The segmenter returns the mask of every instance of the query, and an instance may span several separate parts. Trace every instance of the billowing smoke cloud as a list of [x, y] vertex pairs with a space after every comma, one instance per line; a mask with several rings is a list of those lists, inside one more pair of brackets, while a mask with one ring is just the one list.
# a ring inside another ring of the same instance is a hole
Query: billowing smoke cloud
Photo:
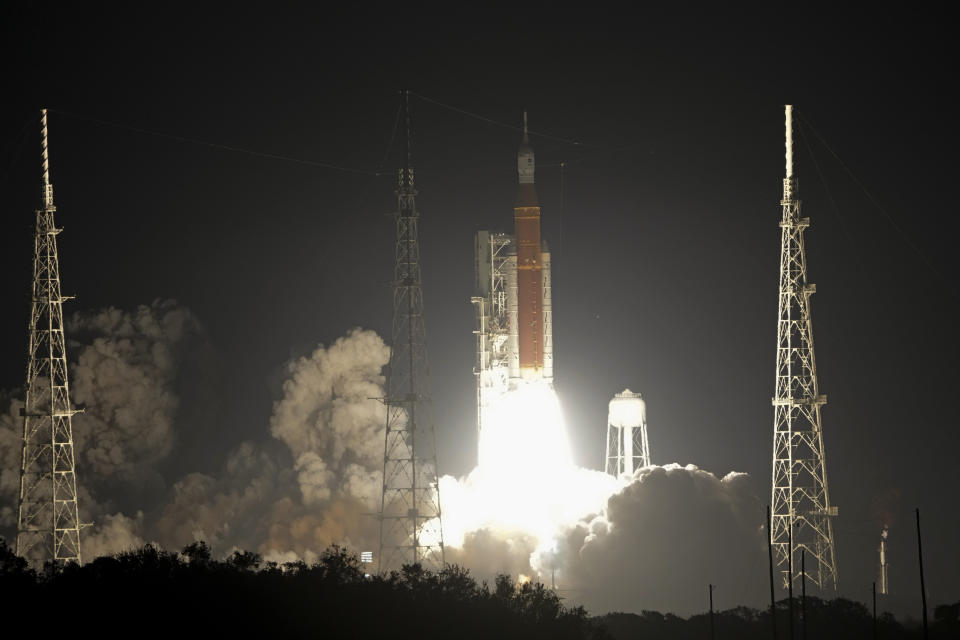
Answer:
[[648, 467], [637, 472], [631, 483], [610, 497], [603, 513], [580, 520], [559, 537], [555, 551], [542, 553], [533, 559], [534, 568], [547, 575], [555, 567], [564, 587], [572, 590], [577, 600], [597, 614], [612, 610], [632, 611], [644, 609], [690, 613], [706, 610], [706, 584], [720, 585], [725, 601], [732, 604], [753, 604], [762, 601], [764, 584], [765, 540], [763, 532], [763, 509], [746, 474], [730, 473], [721, 479], [692, 465], [672, 465]]
[[[374, 513], [379, 501], [385, 409], [375, 398], [383, 396], [381, 371], [389, 358], [389, 349], [375, 333], [359, 329], [288, 364], [282, 396], [275, 404], [269, 428], [277, 444], [244, 442], [232, 448], [218, 473], [188, 473], [169, 484], [161, 475], [160, 465], [175, 450], [184, 428], [176, 382], [183, 374], [184, 351], [203, 343], [203, 329], [190, 311], [171, 301], [159, 301], [130, 313], [114, 309], [74, 316], [69, 323], [72, 395], [86, 409], [73, 419], [82, 520], [96, 522], [82, 534], [86, 559], [127, 549], [149, 541], [174, 549], [203, 538], [220, 554], [235, 548], [253, 549], [279, 560], [314, 558], [333, 542], [372, 549], [378, 533]], [[21, 403], [8, 393], [0, 419], [0, 526], [8, 536], [16, 526], [15, 504], [19, 483]], [[137, 506], [132, 515], [113, 511], [120, 493]], [[159, 496], [148, 488], [162, 487]]]
[[172, 449], [175, 439], [174, 419], [178, 406], [178, 399], [171, 389], [177, 369], [177, 349], [187, 338], [199, 333], [199, 324], [190, 312], [171, 300], [140, 307], [132, 314], [111, 308], [96, 313], [75, 315], [68, 324], [67, 331], [73, 342], [83, 341], [70, 372], [73, 399], [86, 410], [74, 418], [74, 439], [80, 466], [88, 475], [100, 479], [117, 474], [128, 475], [165, 457]]
[[382, 404], [373, 399], [383, 395], [381, 370], [389, 357], [389, 350], [375, 333], [357, 329], [326, 347], [322, 346], [288, 364], [282, 397], [275, 403], [269, 431], [287, 450], [275, 451], [267, 444], [244, 442], [231, 451], [221, 471], [215, 474], [191, 473], [175, 482], [166, 502], [146, 528], [152, 540], [170, 548], [178, 548], [195, 540], [205, 540], [219, 554], [237, 548], [255, 550], [276, 561], [300, 559], [310, 562], [332, 543], [370, 549], [376, 540], [376, 520], [370, 515], [376, 511], [380, 488], [380, 468], [385, 414]]
[[[111, 307], [97, 312], [77, 314], [68, 319], [71, 395], [74, 403], [85, 410], [72, 418], [82, 522], [96, 522], [95, 526], [84, 530], [84, 552], [93, 555], [126, 549], [142, 543], [143, 514], [131, 517], [111, 512], [124, 495], [142, 503], [144, 487], [164, 485], [154, 466], [168, 455], [176, 443], [175, 417], [180, 403], [173, 387], [183, 353], [203, 339], [203, 330], [193, 313], [171, 300], [157, 301], [128, 313]], [[24, 404], [13, 391], [2, 398], [5, 411], [0, 418], [0, 526], [9, 533], [16, 524], [15, 506], [18, 492], [22, 420], [18, 413]]]
[[379, 497], [383, 446], [383, 433], [386, 415], [384, 405], [374, 399], [383, 395], [382, 369], [389, 359], [389, 349], [378, 335], [371, 331], [354, 330], [346, 337], [339, 339], [327, 348], [319, 347], [311, 354], [288, 364], [289, 377], [283, 386], [283, 398], [275, 404], [269, 427], [273, 436], [287, 445], [294, 458], [303, 499], [308, 504], [324, 503], [334, 495], [352, 497], [374, 508]]
[[18, 415], [24, 405], [23, 401], [11, 397], [11, 393], [0, 393], [0, 407], [4, 407], [4, 413], [0, 414], [0, 530], [7, 530], [16, 526], [17, 518], [16, 507], [19, 488], [19, 480], [22, 434], [22, 419]]
[[[455, 546], [447, 546], [445, 553], [446, 562], [469, 568], [473, 576], [492, 585], [494, 577], [498, 574], [506, 574], [516, 578], [521, 575], [530, 576], [538, 573], [531, 567], [531, 559], [538, 545], [538, 537], [520, 530], [506, 530], [489, 527], [467, 532], [463, 538], [462, 543]], [[549, 581], [549, 573], [543, 578]]]
[[143, 512], [138, 512], [132, 517], [128, 517], [120, 513], [106, 515], [101, 518], [93, 531], [85, 530], [81, 537], [82, 545], [81, 549], [83, 557], [89, 561], [95, 558], [141, 547], [146, 541], [138, 535], [143, 528]]
[[265, 552], [276, 554], [291, 550], [318, 553], [333, 542], [372, 549], [376, 541], [377, 521], [372, 517], [379, 505], [382, 471], [383, 437], [386, 414], [385, 406], [375, 399], [383, 396], [383, 368], [389, 360], [389, 349], [375, 332], [356, 329], [327, 347], [320, 346], [310, 354], [289, 363], [281, 400], [275, 403], [270, 425], [271, 434], [286, 445], [294, 460], [294, 470], [303, 508], [299, 509], [290, 497], [273, 506], [269, 539], [263, 544]]
[[[73, 317], [70, 324], [73, 395], [87, 410], [73, 421], [84, 520], [97, 523], [82, 534], [86, 560], [152, 542], [175, 550], [202, 538], [220, 555], [237, 548], [256, 550], [273, 561], [313, 560], [333, 542], [355, 550], [376, 549], [385, 408], [376, 398], [383, 397], [383, 370], [390, 350], [375, 333], [359, 329], [288, 364], [281, 397], [275, 402], [263, 443], [243, 442], [232, 447], [219, 471], [163, 478], [163, 463], [176, 449], [185, 428], [177, 382], [184, 373], [184, 352], [204, 340], [202, 327], [189, 311], [167, 300], [128, 313], [113, 309]], [[441, 478], [447, 533], [447, 561], [465, 566], [483, 580], [497, 573], [533, 576], [549, 583], [553, 575], [571, 603], [587, 605], [593, 611], [655, 609], [689, 612], [704, 610], [703, 595], [690, 585], [716, 583], [730, 603], [754, 603], [762, 599], [764, 554], [761, 506], [744, 474], [731, 473], [721, 479], [692, 465], [643, 468], [632, 478], [618, 480], [585, 469], [552, 470], [554, 477], [542, 478], [532, 469], [478, 469], [464, 479]], [[9, 393], [0, 399], [0, 528], [9, 534], [16, 521], [22, 402]], [[137, 507], [117, 513], [116, 494], [126, 490]], [[501, 480], [513, 496], [515, 511], [503, 511]], [[524, 494], [550, 498], [524, 508]], [[548, 521], [548, 528], [527, 526], [529, 518]]]

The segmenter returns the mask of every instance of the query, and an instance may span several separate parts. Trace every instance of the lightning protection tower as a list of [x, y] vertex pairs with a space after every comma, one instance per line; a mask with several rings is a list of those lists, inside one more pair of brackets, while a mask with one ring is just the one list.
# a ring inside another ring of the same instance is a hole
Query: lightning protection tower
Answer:
[[803, 231], [809, 226], [809, 218], [801, 217], [800, 201], [796, 199], [797, 183], [793, 173], [792, 106], [785, 107], [786, 145], [786, 176], [783, 182], [781, 251], [779, 289], [778, 344], [776, 364], [776, 392], [772, 402], [775, 411], [772, 471], [772, 545], [784, 588], [789, 586], [789, 574], [796, 581], [801, 579], [798, 563], [801, 548], [806, 552], [806, 578], [823, 590], [838, 590], [838, 577], [831, 517], [837, 516], [837, 508], [830, 504], [821, 421], [821, 409], [827, 398], [819, 392], [815, 363], [810, 297], [815, 291], [815, 284], [808, 283]]
[[393, 285], [393, 318], [392, 347], [384, 402], [387, 409], [380, 528], [380, 547], [378, 566], [380, 572], [397, 569], [406, 564], [419, 564], [427, 569], [438, 570], [444, 566], [444, 554], [435, 437], [430, 406], [429, 380], [420, 261], [418, 223], [419, 217], [415, 201], [414, 170], [412, 165], [408, 94], [404, 91], [402, 104], [406, 133], [405, 165], [398, 173], [396, 224], [396, 260]]
[[50, 180], [47, 135], [47, 116], [45, 108], [41, 113], [42, 157], [42, 208], [36, 211], [31, 312], [29, 322], [29, 341], [22, 443], [17, 546], [17, 554], [37, 563], [49, 560], [81, 563], [77, 489], [72, 431], [72, 417], [76, 412], [70, 401], [62, 305], [68, 298], [61, 294], [56, 236], [62, 231], [54, 223], [55, 208]]
[[645, 403], [641, 395], [627, 389], [613, 397], [609, 404], [605, 466], [605, 472], [619, 478], [621, 474], [632, 475], [635, 470], [651, 464], [648, 439]]

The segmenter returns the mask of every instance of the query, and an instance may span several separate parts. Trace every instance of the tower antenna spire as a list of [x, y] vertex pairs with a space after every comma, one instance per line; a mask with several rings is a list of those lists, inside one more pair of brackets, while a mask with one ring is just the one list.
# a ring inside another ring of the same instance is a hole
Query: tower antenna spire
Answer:
[[787, 179], [792, 178], [794, 169], [793, 164], [793, 130], [792, 105], [785, 105], [785, 158], [786, 162], [785, 175]]
[[62, 305], [69, 297], [62, 296], [56, 238], [61, 231], [54, 223], [55, 208], [49, 174], [47, 114], [44, 108], [41, 112], [41, 134], [43, 178], [42, 208], [36, 211], [33, 263], [32, 302], [29, 325], [28, 361], [25, 389], [25, 405], [22, 411], [23, 423], [18, 515], [17, 554], [38, 565], [48, 560], [81, 563], [80, 535], [72, 423], [72, 417], [76, 412], [70, 400]]
[[[793, 172], [792, 125], [792, 106], [785, 105], [786, 173], [783, 183], [779, 293], [775, 394], [772, 400], [775, 412], [772, 469], [772, 513], [771, 536], [775, 562], [780, 569], [784, 587], [791, 588], [791, 577], [803, 579], [804, 575], [821, 589], [838, 591], [838, 577], [832, 521], [838, 509], [830, 503], [821, 420], [821, 409], [827, 399], [819, 391], [815, 360], [810, 299], [816, 288], [807, 278], [804, 232], [810, 223], [809, 218], [801, 217], [801, 203], [796, 197], [796, 179]], [[800, 572], [793, 571], [793, 560], [804, 553], [812, 559], [812, 566]]]
[[41, 110], [41, 140], [42, 162], [42, 185], [43, 189], [42, 196], [42, 200], [44, 208], [49, 208], [53, 207], [53, 190], [49, 175], [49, 159], [48, 138], [47, 111], [45, 108]]
[[430, 570], [441, 570], [445, 563], [434, 426], [432, 419], [421, 272], [417, 207], [410, 148], [411, 129], [406, 91], [402, 96], [406, 127], [406, 166], [398, 171], [397, 208], [395, 215], [396, 240], [393, 297], [392, 347], [386, 385], [386, 420], [378, 567], [380, 571], [399, 570], [402, 565], [419, 564]]
[[412, 141], [411, 120], [409, 108], [409, 90], [402, 91], [402, 104], [405, 127], [405, 163], [404, 168], [410, 173], [411, 185], [412, 183]]

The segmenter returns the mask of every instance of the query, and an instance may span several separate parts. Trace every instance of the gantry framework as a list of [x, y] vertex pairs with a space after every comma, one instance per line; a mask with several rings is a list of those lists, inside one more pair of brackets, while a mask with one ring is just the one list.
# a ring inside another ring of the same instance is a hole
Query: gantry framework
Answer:
[[512, 235], [479, 230], [475, 236], [476, 284], [476, 295], [471, 298], [476, 312], [476, 359], [474, 371], [477, 391], [477, 419], [478, 441], [482, 430], [486, 413], [508, 389], [510, 378], [518, 376], [519, 362], [516, 346], [517, 339], [516, 320], [516, 261]]
[[781, 573], [783, 586], [788, 588], [790, 574], [796, 580], [800, 579], [799, 563], [800, 549], [806, 550], [806, 579], [824, 590], [838, 590], [838, 579], [833, 531], [831, 518], [837, 515], [837, 508], [830, 504], [821, 420], [821, 409], [827, 398], [819, 393], [815, 363], [810, 298], [815, 291], [815, 284], [808, 283], [803, 231], [809, 226], [809, 218], [801, 217], [800, 201], [796, 199], [797, 183], [793, 173], [792, 108], [789, 104], [786, 108], [786, 176], [783, 182], [781, 251], [779, 290], [778, 342], [776, 372], [776, 394], [772, 401], [775, 411], [773, 448], [771, 533], [775, 562]]
[[72, 426], [72, 417], [76, 412], [70, 400], [62, 305], [68, 298], [61, 293], [56, 236], [61, 232], [54, 223], [53, 189], [49, 177], [49, 163], [47, 137], [47, 114], [45, 108], [41, 113], [43, 188], [41, 209], [37, 210], [34, 243], [32, 297], [29, 325], [29, 338], [25, 406], [22, 412], [23, 420], [17, 547], [17, 554], [39, 564], [46, 560], [81, 563], [80, 533]]
[[438, 570], [444, 566], [444, 553], [435, 436], [430, 407], [429, 378], [420, 261], [418, 224], [419, 216], [415, 201], [416, 192], [410, 149], [410, 121], [406, 92], [403, 101], [406, 130], [406, 166], [398, 172], [396, 227], [396, 262], [393, 287], [393, 340], [384, 402], [387, 408], [380, 527], [380, 547], [378, 566], [380, 571], [399, 570], [403, 565], [418, 564], [427, 569]]

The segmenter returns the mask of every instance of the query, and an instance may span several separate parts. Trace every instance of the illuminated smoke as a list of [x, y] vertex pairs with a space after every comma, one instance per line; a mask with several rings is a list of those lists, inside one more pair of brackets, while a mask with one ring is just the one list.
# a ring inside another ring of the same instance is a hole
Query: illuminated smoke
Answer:
[[[137, 540], [143, 520], [112, 513], [118, 500], [126, 498], [139, 504], [144, 486], [163, 486], [155, 465], [167, 456], [176, 442], [175, 421], [180, 402], [173, 386], [184, 352], [203, 341], [201, 326], [190, 311], [171, 300], [157, 301], [128, 313], [111, 307], [97, 312], [77, 314], [68, 319], [71, 394], [74, 401], [85, 409], [72, 420], [82, 521], [97, 523], [83, 532], [84, 546], [95, 553], [126, 549]], [[20, 392], [7, 393], [0, 421], [0, 505], [0, 526], [9, 534], [15, 533], [20, 460], [22, 419], [18, 414], [23, 405]]]
[[449, 561], [459, 562], [485, 577], [497, 572], [529, 576], [570, 591], [572, 602], [587, 605], [594, 614], [612, 610], [656, 609], [693, 612], [702, 610], [700, 593], [690, 593], [690, 584], [724, 583], [737, 591], [729, 596], [738, 603], [760, 601], [763, 584], [755, 579], [763, 556], [762, 509], [746, 474], [731, 473], [721, 479], [692, 465], [651, 466], [621, 478], [574, 466], [568, 457], [565, 431], [556, 397], [548, 386], [520, 388], [507, 394], [497, 411], [489, 413], [481, 434], [482, 464], [461, 480], [446, 476], [440, 480]]
[[[174, 550], [202, 538], [221, 556], [238, 547], [257, 551], [272, 561], [315, 560], [328, 545], [336, 543], [357, 551], [377, 548], [379, 494], [384, 425], [383, 390], [382, 369], [389, 359], [389, 349], [374, 332], [357, 330], [288, 364], [281, 395], [264, 430], [274, 436], [259, 443], [243, 442], [231, 448], [218, 472], [183, 474], [153, 499], [138, 492], [175, 450], [187, 424], [179, 413], [183, 403], [176, 391], [186, 347], [202, 340], [202, 329], [189, 311], [170, 302], [159, 302], [127, 314], [113, 309], [73, 319], [79, 344], [73, 344], [75, 389], [87, 404], [86, 420], [75, 419], [83, 520], [97, 523], [83, 533], [85, 560], [152, 542]], [[689, 585], [718, 583], [729, 602], [755, 604], [764, 596], [762, 507], [744, 473], [720, 478], [693, 466], [652, 466], [621, 479], [572, 465], [560, 404], [551, 388], [529, 383], [504, 398], [489, 414], [480, 445], [483, 463], [460, 480], [446, 475], [440, 481], [448, 562], [461, 564], [488, 581], [496, 572], [529, 576], [549, 584], [553, 576], [572, 604], [586, 604], [594, 614], [610, 610], [662, 609], [682, 612], [701, 611], [703, 597]], [[7, 395], [0, 418], [0, 526], [8, 535], [15, 526], [20, 444], [19, 402]], [[139, 507], [122, 514], [112, 507], [122, 477]]]
[[383, 435], [386, 417], [384, 405], [374, 399], [384, 395], [382, 369], [389, 359], [389, 349], [378, 335], [371, 331], [355, 330], [327, 347], [320, 346], [309, 355], [291, 362], [287, 367], [288, 379], [283, 383], [283, 398], [275, 403], [270, 425], [272, 435], [287, 445], [294, 460], [302, 495], [307, 504], [323, 503], [333, 495], [345, 495], [365, 503], [370, 510], [376, 508], [380, 495], [383, 449]]

